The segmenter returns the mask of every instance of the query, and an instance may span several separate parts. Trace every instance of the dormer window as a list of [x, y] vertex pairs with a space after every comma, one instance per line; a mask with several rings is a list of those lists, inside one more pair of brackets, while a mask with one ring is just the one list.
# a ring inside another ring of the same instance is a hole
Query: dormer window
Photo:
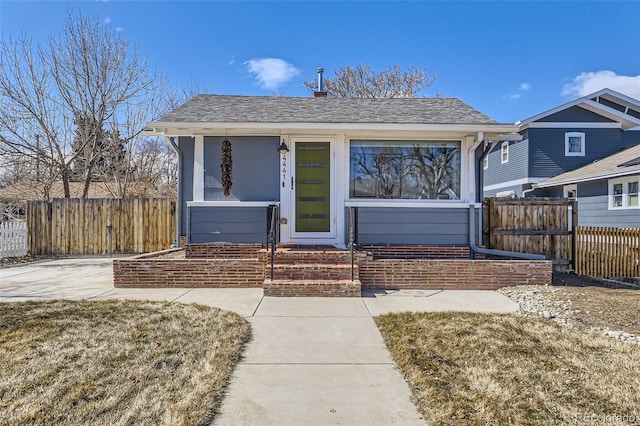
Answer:
[[585, 134], [580, 132], [569, 132], [565, 134], [565, 156], [585, 156]]

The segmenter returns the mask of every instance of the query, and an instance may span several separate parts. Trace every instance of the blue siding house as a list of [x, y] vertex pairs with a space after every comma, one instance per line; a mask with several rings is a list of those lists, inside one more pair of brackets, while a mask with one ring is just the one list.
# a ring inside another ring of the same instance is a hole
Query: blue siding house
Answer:
[[484, 196], [521, 196], [530, 195], [543, 196], [564, 195], [556, 189], [535, 189], [537, 184], [558, 175], [577, 169], [614, 154], [624, 149], [640, 144], [640, 101], [608, 89], [603, 90], [575, 100], [517, 123], [519, 132], [522, 136], [522, 141], [495, 143], [483, 163], [484, 178], [483, 183]]
[[639, 196], [640, 174], [640, 144], [572, 171], [557, 176], [539, 183], [537, 191], [544, 192], [551, 196], [570, 196], [578, 201], [578, 223], [582, 226], [600, 226], [611, 227], [640, 228], [640, 209]]
[[[358, 242], [364, 244], [469, 245], [481, 202], [479, 162], [487, 140], [500, 142], [520, 138], [517, 125], [499, 123], [457, 99], [451, 98], [396, 98], [390, 99], [328, 98], [318, 91], [314, 97], [274, 97], [199, 95], [158, 120], [147, 124], [146, 134], [163, 136], [179, 153], [179, 234], [190, 243], [224, 242], [264, 244], [273, 206], [279, 207], [278, 227], [280, 242], [293, 245], [330, 245], [343, 248], [346, 243], [348, 206], [358, 209]], [[230, 191], [225, 196], [225, 177], [221, 167], [224, 141], [231, 144], [232, 172]]]

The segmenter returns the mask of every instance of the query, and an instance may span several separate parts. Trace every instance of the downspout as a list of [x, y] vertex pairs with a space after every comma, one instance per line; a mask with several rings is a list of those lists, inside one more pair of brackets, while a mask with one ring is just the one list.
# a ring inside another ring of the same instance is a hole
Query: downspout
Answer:
[[537, 185], [536, 183], [532, 183], [532, 187], [526, 190], [522, 191], [522, 197], [525, 198], [528, 193], [533, 191], [537, 189]]
[[183, 169], [182, 165], [183, 159], [182, 153], [175, 141], [174, 137], [163, 136], [176, 153], [178, 156], [178, 165], [177, 190], [176, 215], [177, 222], [176, 231], [176, 247], [181, 247], [180, 237], [181, 227], [182, 195], [182, 191], [181, 184], [183, 177]]
[[[545, 255], [532, 254], [499, 250], [482, 248], [477, 246], [475, 240], [475, 204], [473, 201], [469, 206], [469, 236], [470, 258], [475, 259], [475, 253], [490, 255], [515, 258], [529, 260], [546, 260]], [[475, 142], [469, 150], [469, 158], [472, 159], [476, 149], [477, 149], [484, 140], [484, 136], [483, 132], [479, 132]], [[478, 162], [479, 179], [482, 184], [482, 162], [491, 149], [491, 144], [488, 140], [488, 145], [483, 152]], [[482, 185], [480, 191], [483, 191]], [[493, 142], [499, 142], [499, 140]]]

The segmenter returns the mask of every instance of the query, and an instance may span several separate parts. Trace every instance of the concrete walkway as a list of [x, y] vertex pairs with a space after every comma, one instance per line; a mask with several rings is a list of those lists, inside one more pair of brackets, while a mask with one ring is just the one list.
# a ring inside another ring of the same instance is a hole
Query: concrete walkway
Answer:
[[247, 318], [252, 325], [253, 337], [241, 362], [236, 369], [216, 425], [419, 425], [424, 423], [410, 400], [410, 390], [392, 361], [372, 317], [386, 312], [459, 310], [482, 312], [515, 312], [519, 306], [502, 295], [491, 291], [428, 291], [424, 290], [380, 291], [364, 293], [362, 298], [283, 298], [263, 297], [261, 289], [114, 289], [111, 259], [80, 259], [66, 259], [0, 269], [0, 301], [44, 300], [57, 298], [94, 300], [109, 298], [160, 300], [205, 304], [234, 311]]

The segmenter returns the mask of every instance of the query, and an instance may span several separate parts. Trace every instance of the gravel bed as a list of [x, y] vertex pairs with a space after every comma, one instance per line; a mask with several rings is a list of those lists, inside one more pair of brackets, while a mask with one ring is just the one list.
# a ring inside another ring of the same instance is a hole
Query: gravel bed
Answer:
[[[539, 316], [557, 323], [562, 326], [573, 327], [580, 327], [574, 320], [574, 316], [584, 313], [579, 309], [574, 308], [572, 300], [561, 294], [561, 287], [524, 285], [524, 286], [505, 287], [497, 291], [520, 305], [520, 312], [522, 315]], [[620, 330], [612, 330], [606, 327], [589, 327], [588, 331], [596, 333], [630, 343], [640, 345], [640, 336]]]

